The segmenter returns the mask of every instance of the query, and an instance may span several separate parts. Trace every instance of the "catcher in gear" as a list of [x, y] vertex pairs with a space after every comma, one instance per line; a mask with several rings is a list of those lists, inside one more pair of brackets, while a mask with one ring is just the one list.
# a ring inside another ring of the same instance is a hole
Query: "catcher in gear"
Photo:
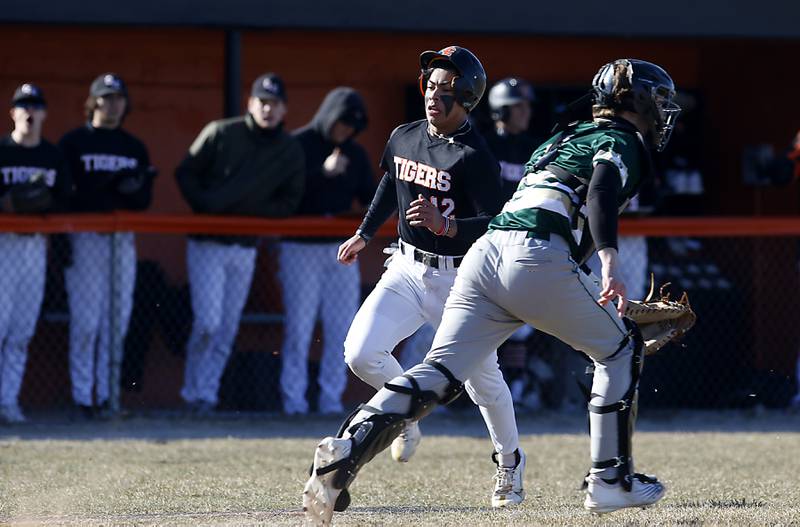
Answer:
[[[649, 148], [664, 149], [680, 108], [671, 101], [676, 91], [671, 77], [659, 66], [642, 60], [620, 59], [603, 66], [593, 80], [593, 120], [568, 124], [535, 151], [516, 193], [465, 256], [445, 306], [442, 321], [425, 361], [392, 380], [343, 424], [337, 437], [326, 437], [316, 448], [313, 473], [305, 488], [303, 500], [307, 518], [317, 525], [329, 525], [337, 497], [355, 480], [359, 470], [399, 434], [404, 418], [422, 419], [438, 406], [454, 400], [463, 391], [462, 379], [469, 379], [488, 354], [525, 323], [553, 335], [590, 357], [596, 367], [589, 405], [592, 468], [587, 478], [586, 510], [598, 513], [651, 505], [662, 498], [666, 489], [655, 477], [634, 473], [631, 444], [639, 379], [644, 359], [644, 342], [636, 324], [622, 316], [628, 303], [625, 285], [620, 276], [616, 246], [618, 213], [637, 192], [642, 180], [650, 175]], [[602, 266], [600, 285], [580, 270], [580, 265], [596, 246]]]

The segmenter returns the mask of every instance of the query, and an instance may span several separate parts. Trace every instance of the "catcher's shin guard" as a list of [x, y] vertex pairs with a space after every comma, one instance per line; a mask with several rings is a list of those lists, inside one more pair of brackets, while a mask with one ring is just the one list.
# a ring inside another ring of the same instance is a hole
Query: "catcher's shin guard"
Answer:
[[[429, 414], [440, 404], [448, 404], [457, 398], [464, 390], [463, 383], [459, 382], [445, 366], [435, 362], [425, 362], [442, 374], [446, 381], [442, 397], [434, 390], [422, 390], [417, 380], [409, 374], [405, 374], [385, 384], [386, 389], [399, 394], [410, 396], [408, 413], [385, 413], [380, 409], [363, 404], [348, 417], [340, 428], [337, 437], [349, 438], [352, 444], [349, 456], [317, 470], [317, 477], [335, 471], [331, 486], [342, 491], [333, 510], [342, 511], [348, 507], [350, 498], [347, 489], [355, 478], [359, 470], [379, 453], [388, 447], [403, 429], [406, 419], [418, 420]], [[360, 421], [354, 422], [358, 417], [362, 417]], [[365, 419], [363, 413], [369, 414]]]
[[644, 343], [641, 333], [635, 323], [627, 319], [623, 318], [628, 331], [614, 355], [620, 352], [632, 342], [633, 346], [631, 361], [631, 379], [629, 387], [619, 402], [602, 406], [598, 406], [589, 402], [588, 409], [590, 413], [601, 415], [615, 414], [617, 427], [617, 456], [609, 459], [592, 462], [592, 469], [600, 469], [617, 468], [617, 477], [625, 490], [630, 492], [632, 484], [631, 479], [633, 475], [632, 450], [631, 440], [638, 407], [638, 386], [644, 358]]

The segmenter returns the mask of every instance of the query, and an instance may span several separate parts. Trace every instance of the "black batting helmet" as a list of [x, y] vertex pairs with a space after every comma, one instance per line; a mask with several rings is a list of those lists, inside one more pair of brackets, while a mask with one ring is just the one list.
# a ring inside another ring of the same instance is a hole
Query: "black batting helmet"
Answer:
[[457, 75], [452, 82], [452, 86], [455, 91], [456, 101], [460, 104], [469, 112], [475, 108], [483, 95], [486, 87], [486, 74], [482, 65], [476, 56], [466, 48], [455, 46], [448, 46], [439, 51], [425, 51], [420, 56], [421, 73], [420, 78], [420, 90], [424, 96], [426, 84], [431, 72], [436, 66], [436, 61], [443, 61], [448, 63], [457, 70]]
[[511, 77], [503, 79], [495, 84], [489, 91], [488, 100], [491, 111], [492, 119], [496, 121], [500, 120], [505, 121], [508, 117], [508, 107], [524, 101], [533, 102], [535, 98], [533, 87], [527, 82], [518, 78]]
[[658, 151], [662, 151], [668, 142], [673, 128], [681, 109], [673, 100], [675, 93], [674, 82], [666, 71], [658, 65], [638, 59], [618, 59], [601, 67], [592, 82], [596, 107], [626, 110], [639, 114], [649, 121], [651, 129], [647, 135], [651, 143]]

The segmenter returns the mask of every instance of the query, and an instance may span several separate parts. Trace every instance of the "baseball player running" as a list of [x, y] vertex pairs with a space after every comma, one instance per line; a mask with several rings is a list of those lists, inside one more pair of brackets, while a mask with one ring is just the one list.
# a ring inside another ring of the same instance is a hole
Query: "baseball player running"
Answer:
[[[499, 167], [482, 138], [471, 127], [468, 114], [477, 104], [485, 91], [486, 75], [480, 62], [468, 49], [450, 45], [438, 52], [428, 51], [421, 54], [420, 89], [424, 95], [426, 119], [399, 126], [390, 136], [381, 162], [385, 172], [363, 222], [355, 235], [340, 246], [338, 256], [340, 262], [350, 264], [395, 209], [399, 210], [399, 250], [392, 255], [387, 270], [355, 316], [345, 342], [345, 360], [356, 375], [378, 390], [404, 371], [391, 353], [395, 346], [425, 323], [438, 327], [444, 304], [464, 255], [475, 240], [484, 233], [491, 218], [500, 208]], [[523, 476], [525, 457], [520, 448], [511, 394], [498, 367], [496, 352], [490, 350], [471, 374], [465, 378], [467, 391], [482, 413], [495, 449], [493, 457], [497, 466], [496, 482], [491, 502], [494, 507], [520, 503], [524, 499]], [[402, 423], [397, 440], [392, 444], [392, 456], [396, 461], [408, 462], [421, 438], [416, 417], [410, 414]]]
[[[680, 109], [673, 101], [674, 83], [666, 72], [653, 63], [623, 58], [603, 66], [593, 79], [593, 120], [568, 125], [535, 151], [517, 192], [490, 224], [489, 231], [470, 248], [462, 263], [427, 360], [389, 382], [341, 428], [340, 437], [324, 439], [316, 449], [313, 472], [305, 488], [303, 502], [308, 520], [318, 525], [329, 525], [337, 496], [352, 483], [359, 469], [400, 434], [407, 419], [421, 419], [438, 405], [449, 403], [463, 391], [462, 379], [468, 379], [481, 368], [487, 355], [525, 322], [551, 334], [589, 355], [596, 369], [589, 404], [592, 466], [588, 475], [585, 508], [595, 513], [652, 505], [663, 497], [666, 488], [654, 477], [633, 472], [631, 440], [643, 354], [642, 336], [635, 324], [620, 316], [627, 301], [625, 285], [619, 277], [616, 246], [618, 210], [625, 206], [649, 172], [649, 147], [664, 149]], [[596, 246], [603, 266], [600, 286], [579, 269], [579, 265]]]

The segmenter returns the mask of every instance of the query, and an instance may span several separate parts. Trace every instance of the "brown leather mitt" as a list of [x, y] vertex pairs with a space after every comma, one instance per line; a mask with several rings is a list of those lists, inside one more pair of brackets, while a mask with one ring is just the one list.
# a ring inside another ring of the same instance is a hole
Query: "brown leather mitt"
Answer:
[[690, 305], [686, 291], [677, 302], [670, 299], [670, 294], [664, 292], [669, 283], [662, 285], [659, 291], [660, 299], [653, 300], [653, 283], [651, 277], [651, 289], [646, 299], [641, 301], [629, 300], [625, 309], [624, 316], [634, 321], [641, 331], [645, 344], [645, 354], [649, 355], [655, 353], [665, 345], [670, 342], [680, 338], [695, 324], [697, 317]]

